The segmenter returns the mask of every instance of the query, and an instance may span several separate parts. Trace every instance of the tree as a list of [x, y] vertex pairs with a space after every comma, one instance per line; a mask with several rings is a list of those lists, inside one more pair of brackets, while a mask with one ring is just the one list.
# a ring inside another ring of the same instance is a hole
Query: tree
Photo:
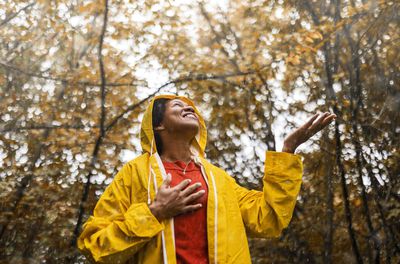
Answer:
[[254, 263], [298, 263], [374, 262], [395, 263], [399, 261], [400, 246], [399, 141], [400, 122], [399, 5], [396, 1], [229, 1], [224, 4], [206, 1], [178, 3], [174, 1], [65, 1], [21, 1], [0, 1], [0, 152], [0, 195], [1, 199], [0, 236], [0, 260], [8, 262], [82, 262], [83, 258], [74, 245], [82, 224], [89, 215], [101, 193], [126, 161], [127, 153], [140, 154], [138, 138], [141, 115], [148, 101], [158, 92], [169, 92], [191, 96], [205, 114], [209, 133], [207, 152], [208, 159], [225, 169], [241, 184], [250, 188], [259, 188], [265, 150], [279, 150], [284, 135], [315, 111], [334, 111], [338, 117], [337, 122], [314, 142], [299, 150], [305, 162], [304, 182], [291, 225], [278, 240], [251, 239], [250, 244]]

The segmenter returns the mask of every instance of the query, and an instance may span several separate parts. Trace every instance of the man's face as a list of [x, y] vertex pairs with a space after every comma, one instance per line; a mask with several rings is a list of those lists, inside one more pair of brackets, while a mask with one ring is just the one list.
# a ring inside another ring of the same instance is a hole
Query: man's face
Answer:
[[163, 120], [160, 127], [161, 127], [170, 132], [178, 133], [193, 134], [193, 138], [198, 132], [199, 128], [199, 120], [193, 108], [181, 100], [179, 99], [172, 99], [167, 102]]

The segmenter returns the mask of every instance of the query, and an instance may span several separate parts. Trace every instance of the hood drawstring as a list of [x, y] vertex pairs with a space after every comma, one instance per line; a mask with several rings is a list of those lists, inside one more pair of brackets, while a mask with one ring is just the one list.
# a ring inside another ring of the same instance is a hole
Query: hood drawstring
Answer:
[[[151, 203], [150, 190], [151, 177], [154, 172], [151, 166], [151, 164], [150, 159], [153, 154], [153, 151], [154, 137], [151, 142], [150, 156], [149, 161], [148, 182], [147, 194], [148, 196], [148, 205], [152, 204]], [[153, 177], [154, 179], [154, 174]]]
[[[151, 182], [151, 177], [153, 177], [153, 181], [155, 193], [156, 195], [158, 191], [157, 184], [156, 174], [153, 169], [150, 161], [153, 154], [154, 138], [153, 138], [151, 143], [151, 147], [149, 161], [148, 184], [147, 188], [148, 204], [149, 206], [151, 203], [151, 198], [150, 194]], [[157, 157], [157, 154], [156, 155]]]

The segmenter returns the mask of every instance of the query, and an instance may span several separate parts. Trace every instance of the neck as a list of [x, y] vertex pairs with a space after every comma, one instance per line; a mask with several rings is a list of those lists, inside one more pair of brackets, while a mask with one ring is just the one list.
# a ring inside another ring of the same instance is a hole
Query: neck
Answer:
[[161, 155], [162, 160], [173, 162], [178, 160], [182, 161], [186, 163], [190, 161], [191, 159], [190, 145], [190, 141], [186, 140], [182, 140], [175, 138], [170, 138], [166, 139], [162, 138], [163, 144], [163, 152]]

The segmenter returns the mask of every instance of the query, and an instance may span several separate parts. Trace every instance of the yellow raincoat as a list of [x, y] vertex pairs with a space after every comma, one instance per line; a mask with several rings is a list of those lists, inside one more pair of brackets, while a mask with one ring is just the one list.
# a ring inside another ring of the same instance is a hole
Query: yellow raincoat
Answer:
[[203, 118], [190, 100], [184, 97], [164, 95], [157, 97], [151, 102], [144, 115], [141, 130], [141, 143], [144, 154], [125, 164], [115, 177], [112, 183], [108, 186], [96, 205], [93, 215], [88, 219], [78, 240], [78, 248], [93, 261], [101, 263], [176, 263], [174, 236], [174, 220], [170, 219], [159, 222], [152, 214], [148, 207], [166, 176], [160, 157], [156, 151], [152, 126], [152, 111], [154, 100], [160, 98], [179, 98], [193, 107], [199, 117], [200, 127], [199, 132], [192, 144], [193, 159], [199, 164], [208, 187], [207, 220], [209, 263], [251, 263], [246, 234], [253, 237], [274, 237], [279, 236], [283, 228], [288, 227], [300, 188], [302, 173], [302, 164], [300, 156], [292, 154], [267, 151], [263, 183], [263, 191], [248, 190], [236, 184], [235, 180], [223, 170], [209, 163], [204, 157], [207, 133]]

